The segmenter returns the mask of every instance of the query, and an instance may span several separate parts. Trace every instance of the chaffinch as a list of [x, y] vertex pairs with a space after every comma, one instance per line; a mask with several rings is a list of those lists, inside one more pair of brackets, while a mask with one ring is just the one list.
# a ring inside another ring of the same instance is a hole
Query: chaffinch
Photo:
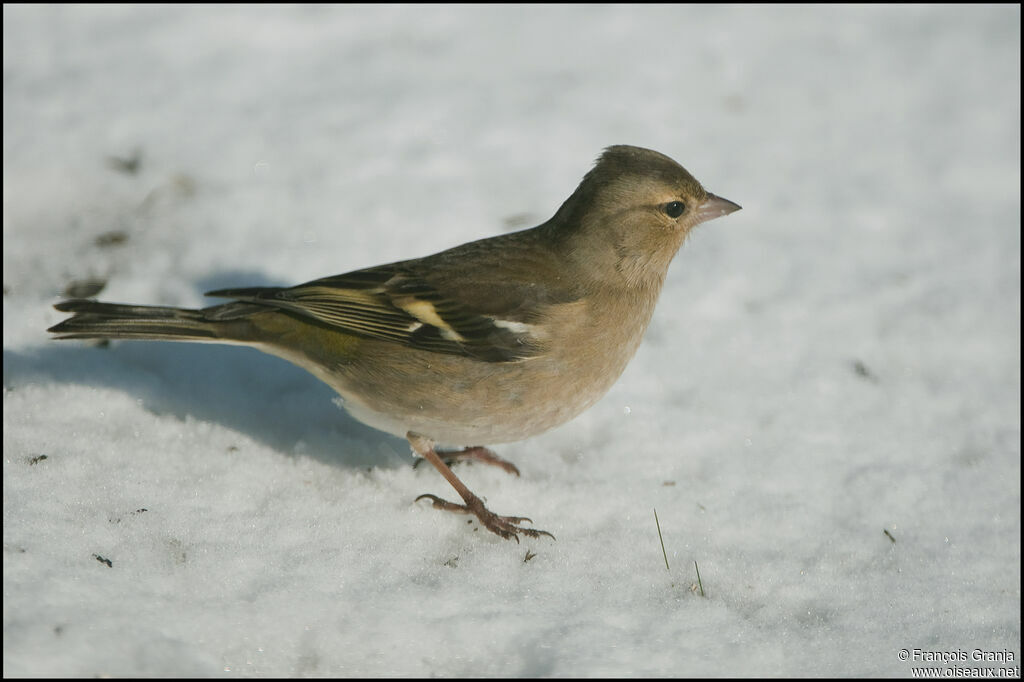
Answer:
[[48, 330], [63, 339], [146, 339], [217, 342], [251, 345], [303, 367], [337, 391], [352, 416], [376, 429], [407, 438], [414, 452], [432, 463], [458, 492], [464, 505], [423, 494], [438, 508], [474, 514], [485, 527], [504, 538], [554, 536], [522, 525], [528, 518], [493, 514], [455, 475], [442, 458], [473, 458], [518, 471], [481, 444], [455, 452], [437, 451], [435, 442], [455, 445], [504, 443], [531, 437], [570, 420], [597, 401], [618, 378], [642, 341], [670, 263], [691, 229], [701, 223], [740, 209], [737, 204], [712, 194], [673, 159], [649, 149], [620, 145], [607, 148], [553, 217], [537, 227], [467, 243], [430, 256], [373, 267], [285, 288], [269, 287], [216, 290], [207, 295], [234, 300], [202, 310], [115, 304], [79, 299], [60, 302], [55, 308], [75, 315]]

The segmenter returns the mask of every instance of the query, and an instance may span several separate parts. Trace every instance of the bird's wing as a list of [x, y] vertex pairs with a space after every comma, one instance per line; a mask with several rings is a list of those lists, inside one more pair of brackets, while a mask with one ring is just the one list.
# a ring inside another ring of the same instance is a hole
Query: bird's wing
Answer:
[[[566, 301], [564, 293], [554, 297], [549, 290], [540, 291], [534, 283], [510, 276], [507, 266], [477, 247], [484, 254], [443, 252], [427, 258], [399, 262], [320, 279], [290, 288], [260, 288], [216, 290], [207, 294], [290, 311], [346, 333], [398, 343], [421, 350], [469, 357], [488, 362], [505, 362], [525, 360], [543, 353], [543, 339], [533, 326], [548, 304]], [[472, 272], [471, 287], [466, 284], [466, 272]]]

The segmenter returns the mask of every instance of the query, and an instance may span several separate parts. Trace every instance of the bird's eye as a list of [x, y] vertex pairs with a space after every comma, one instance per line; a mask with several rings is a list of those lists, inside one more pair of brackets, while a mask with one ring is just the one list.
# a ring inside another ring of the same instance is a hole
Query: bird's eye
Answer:
[[672, 218], [678, 218], [685, 211], [686, 207], [682, 202], [676, 201], [667, 203], [664, 207], [664, 210], [667, 215]]

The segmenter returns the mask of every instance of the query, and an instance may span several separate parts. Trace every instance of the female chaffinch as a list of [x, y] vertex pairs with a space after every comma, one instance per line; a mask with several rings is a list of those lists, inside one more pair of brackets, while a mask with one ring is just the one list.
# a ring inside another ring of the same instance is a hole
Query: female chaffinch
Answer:
[[622, 145], [609, 147], [551, 219], [535, 228], [471, 242], [430, 256], [373, 267], [285, 288], [244, 288], [213, 291], [207, 295], [234, 299], [202, 310], [115, 304], [78, 299], [61, 302], [55, 308], [75, 315], [48, 330], [62, 339], [148, 339], [247, 344], [302, 366], [338, 392], [352, 416], [380, 430], [407, 438], [416, 454], [430, 461], [462, 496], [462, 506], [428, 494], [435, 507], [474, 514], [486, 528], [506, 539], [552, 534], [520, 525], [530, 519], [493, 514], [454, 474], [441, 457], [479, 458], [518, 474], [515, 468], [481, 445], [439, 455], [434, 444], [502, 443], [531, 437], [569, 420], [596, 402], [618, 378], [639, 345], [650, 320], [669, 265], [689, 232], [698, 224], [740, 209], [737, 204], [707, 192], [694, 177], [669, 157], [648, 149]]

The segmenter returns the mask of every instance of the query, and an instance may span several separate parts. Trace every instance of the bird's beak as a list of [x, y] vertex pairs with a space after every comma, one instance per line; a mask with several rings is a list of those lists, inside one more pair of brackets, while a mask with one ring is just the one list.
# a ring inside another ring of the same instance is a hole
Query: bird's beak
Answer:
[[705, 222], [731, 213], [741, 209], [741, 206], [733, 202], [708, 192], [706, 200], [697, 206], [696, 214], [698, 218], [699, 222]]

